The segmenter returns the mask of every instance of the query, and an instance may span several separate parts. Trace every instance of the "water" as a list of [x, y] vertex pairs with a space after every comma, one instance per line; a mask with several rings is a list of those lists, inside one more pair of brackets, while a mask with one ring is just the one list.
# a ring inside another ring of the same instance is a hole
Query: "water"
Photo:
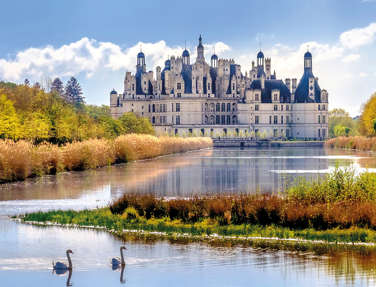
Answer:
[[[335, 168], [352, 167], [357, 173], [367, 169], [373, 172], [376, 167], [376, 159], [365, 153], [296, 148], [292, 149], [220, 149], [199, 151], [83, 172], [64, 173], [57, 176], [48, 176], [0, 186], [0, 286], [65, 286], [69, 274], [58, 276], [52, 273], [51, 264], [53, 260], [65, 260], [65, 250], [69, 248], [75, 252], [72, 256], [74, 267], [70, 280], [76, 286], [120, 286], [121, 271], [112, 271], [109, 263], [111, 258], [119, 255], [120, 240], [103, 231], [31, 226], [10, 221], [5, 215], [16, 214], [39, 210], [92, 208], [105, 205], [125, 192], [153, 192], [165, 196], [185, 196], [194, 193], [231, 192], [267, 192], [285, 189], [297, 176], [316, 177]], [[336, 254], [332, 256], [315, 256], [311, 254], [265, 250], [237, 247], [212, 247], [205, 244], [177, 244], [166, 241], [150, 242], [130, 242], [126, 243], [126, 266], [123, 276], [126, 286], [341, 286], [376, 286], [376, 254], [363, 255], [348, 253]]]

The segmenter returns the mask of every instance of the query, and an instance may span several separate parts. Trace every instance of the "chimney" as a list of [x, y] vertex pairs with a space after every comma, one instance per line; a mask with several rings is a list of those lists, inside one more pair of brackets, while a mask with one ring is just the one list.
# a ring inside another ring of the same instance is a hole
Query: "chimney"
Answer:
[[291, 79], [290, 78], [286, 78], [285, 81], [285, 83], [288, 88], [290, 92], [292, 92], [291, 85]]
[[295, 93], [295, 91], [297, 87], [297, 80], [298, 79], [294, 78], [292, 80], [292, 93]]

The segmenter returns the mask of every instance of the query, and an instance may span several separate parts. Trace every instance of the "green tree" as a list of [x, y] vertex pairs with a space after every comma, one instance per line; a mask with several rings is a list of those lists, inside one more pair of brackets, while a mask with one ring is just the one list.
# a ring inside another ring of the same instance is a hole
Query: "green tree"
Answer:
[[338, 133], [339, 133], [344, 136], [355, 135], [358, 133], [357, 121], [351, 118], [350, 116], [345, 110], [341, 109], [334, 109], [329, 112], [329, 135], [330, 137], [334, 137], [339, 136]]
[[154, 130], [150, 122], [147, 118], [138, 117], [133, 113], [124, 113], [119, 119], [123, 128], [125, 133], [135, 133], [150, 134], [154, 134]]

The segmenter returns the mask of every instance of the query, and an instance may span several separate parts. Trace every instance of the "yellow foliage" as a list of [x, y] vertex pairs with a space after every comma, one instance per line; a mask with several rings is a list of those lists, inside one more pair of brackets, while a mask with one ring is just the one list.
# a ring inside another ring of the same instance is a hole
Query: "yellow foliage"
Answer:
[[375, 136], [376, 134], [375, 126], [376, 122], [376, 94], [375, 92], [365, 105], [362, 114], [360, 118], [360, 131], [362, 135], [369, 136]]

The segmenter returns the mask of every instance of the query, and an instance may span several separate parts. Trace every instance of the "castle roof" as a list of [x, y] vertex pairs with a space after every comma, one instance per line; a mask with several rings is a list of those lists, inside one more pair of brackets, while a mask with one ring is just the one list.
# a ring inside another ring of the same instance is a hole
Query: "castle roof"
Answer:
[[137, 55], [137, 58], [145, 58], [145, 56], [143, 52], [139, 52]]
[[[298, 103], [313, 102], [312, 98], [309, 97], [309, 78], [314, 78], [314, 76], [311, 69], [307, 69], [304, 73], [299, 83], [295, 92], [295, 102]], [[316, 80], [314, 82], [314, 96], [315, 102], [320, 102], [321, 100], [321, 89]]]
[[257, 58], [264, 58], [264, 55], [262, 51], [260, 50], [257, 55]]
[[213, 59], [218, 60], [218, 56], [215, 54], [214, 53], [211, 57], [212, 60], [215, 60]]
[[291, 101], [291, 94], [288, 88], [283, 82], [282, 80], [264, 80], [264, 89], [262, 89], [261, 80], [257, 79], [259, 80], [253, 80], [250, 86], [250, 89], [256, 90], [255, 89], [261, 90], [261, 102], [264, 103], [272, 103], [272, 90], [276, 89], [280, 91], [280, 102], [283, 103], [287, 103]]
[[312, 58], [312, 54], [308, 51], [304, 54], [304, 58]]
[[189, 53], [187, 49], [185, 49], [182, 54], [182, 57], [189, 57], [190, 54]]

